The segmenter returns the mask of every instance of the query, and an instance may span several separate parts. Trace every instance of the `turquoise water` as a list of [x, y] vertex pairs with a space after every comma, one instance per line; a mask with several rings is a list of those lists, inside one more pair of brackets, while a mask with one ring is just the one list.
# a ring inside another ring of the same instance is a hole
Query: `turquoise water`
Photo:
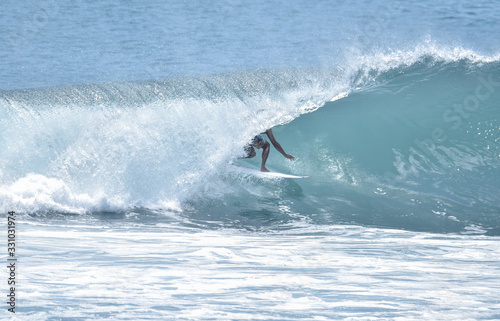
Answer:
[[[219, 220], [223, 225], [241, 221], [239, 216], [266, 213], [282, 220], [308, 219], [315, 224], [351, 224], [422, 231], [463, 233], [472, 228], [494, 236], [499, 232], [498, 171], [500, 163], [498, 109], [500, 77], [497, 61], [471, 57], [469, 53], [446, 53], [432, 52], [412, 53], [411, 58], [382, 56], [348, 69], [272, 69], [134, 82], [70, 85], [37, 89], [4, 91], [0, 97], [4, 109], [2, 173], [6, 185], [2, 195], [6, 209], [13, 208], [26, 213], [75, 213], [84, 215], [99, 212], [128, 212], [136, 209], [183, 212], [188, 218]], [[260, 155], [250, 161], [238, 160], [249, 137], [272, 126], [283, 145], [298, 160], [290, 162], [273, 150], [268, 165], [272, 170], [310, 176], [302, 181], [263, 180], [238, 174], [231, 170], [230, 162], [259, 167]]]
[[[494, 319], [499, 317], [498, 244], [500, 221], [500, 71], [498, 7], [494, 1], [448, 1], [408, 3], [403, 1], [340, 3], [323, 1], [263, 2], [228, 1], [195, 3], [178, 2], [53, 1], [31, 4], [3, 3], [0, 15], [0, 36], [4, 44], [0, 59], [0, 211], [16, 210], [18, 221], [19, 284], [17, 317], [36, 320], [141, 319], [221, 320], [370, 319]], [[230, 164], [259, 167], [261, 154], [250, 160], [239, 159], [249, 138], [271, 127], [279, 143], [297, 159], [290, 162], [272, 148], [267, 167], [273, 171], [310, 176], [299, 180], [262, 179], [235, 172]]]

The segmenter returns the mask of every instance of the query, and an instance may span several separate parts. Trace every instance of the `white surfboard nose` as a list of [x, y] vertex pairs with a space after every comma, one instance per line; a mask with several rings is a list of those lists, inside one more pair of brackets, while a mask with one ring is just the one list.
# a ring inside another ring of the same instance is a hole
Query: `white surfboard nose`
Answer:
[[287, 174], [276, 172], [263, 172], [255, 168], [252, 168], [231, 164], [233, 169], [239, 172], [252, 175], [259, 177], [266, 178], [282, 178], [295, 179], [306, 178], [309, 176], [299, 176]]

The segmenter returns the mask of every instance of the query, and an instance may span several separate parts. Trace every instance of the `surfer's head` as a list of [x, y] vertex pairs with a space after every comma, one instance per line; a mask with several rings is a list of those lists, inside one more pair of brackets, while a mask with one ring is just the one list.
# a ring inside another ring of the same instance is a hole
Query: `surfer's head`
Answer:
[[266, 141], [265, 140], [261, 135], [258, 135], [254, 137], [252, 144], [255, 147], [259, 149], [264, 145]]

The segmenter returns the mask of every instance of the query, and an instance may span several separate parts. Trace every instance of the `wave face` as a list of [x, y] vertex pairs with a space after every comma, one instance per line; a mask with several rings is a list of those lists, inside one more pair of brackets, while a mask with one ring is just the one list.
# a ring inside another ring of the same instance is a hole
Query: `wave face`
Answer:
[[[141, 82], [91, 84], [0, 92], [0, 208], [30, 213], [80, 213], [132, 211], [138, 208], [161, 213], [176, 213], [193, 221], [246, 227], [273, 226], [278, 223], [351, 224], [439, 232], [500, 234], [500, 147], [500, 60], [495, 57], [483, 57], [461, 49], [438, 49], [426, 47], [412, 51], [357, 57], [344, 66], [335, 68], [262, 70]], [[238, 160], [250, 137], [272, 127], [276, 137], [286, 151], [298, 159], [293, 162], [286, 160], [275, 150], [271, 151], [268, 166], [272, 170], [311, 176], [303, 181], [262, 180], [232, 172], [230, 162], [258, 166], [261, 155], [251, 160]]]

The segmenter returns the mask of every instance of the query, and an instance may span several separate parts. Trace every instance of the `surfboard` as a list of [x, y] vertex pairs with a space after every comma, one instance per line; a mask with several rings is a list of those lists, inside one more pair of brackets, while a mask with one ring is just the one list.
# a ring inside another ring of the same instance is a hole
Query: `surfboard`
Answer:
[[246, 167], [233, 164], [231, 164], [233, 169], [239, 172], [252, 175], [263, 178], [278, 178], [297, 179], [306, 178], [309, 176], [299, 176], [287, 174], [276, 172], [261, 172], [259, 169]]

